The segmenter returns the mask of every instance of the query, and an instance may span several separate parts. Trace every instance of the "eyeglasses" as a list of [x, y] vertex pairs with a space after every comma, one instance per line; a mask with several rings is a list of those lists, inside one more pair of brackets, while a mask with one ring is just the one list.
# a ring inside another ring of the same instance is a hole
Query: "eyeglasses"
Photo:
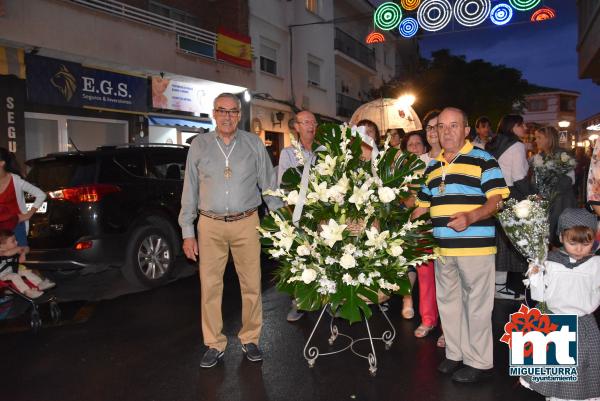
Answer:
[[315, 121], [297, 121], [298, 124], [306, 126], [316, 126], [319, 124]]
[[236, 109], [227, 110], [227, 109], [222, 108], [218, 108], [214, 110], [215, 114], [222, 117], [228, 115], [226, 116], [236, 117], [240, 114], [240, 110]]
[[437, 127], [438, 131], [442, 131], [442, 132], [447, 128], [451, 130], [452, 131], [456, 131], [462, 128], [461, 124], [454, 122], [447, 125], [446, 125], [442, 123], [437, 124]]
[[429, 132], [435, 131], [437, 128], [436, 126], [432, 125], [427, 125], [426, 127], [426, 131]]

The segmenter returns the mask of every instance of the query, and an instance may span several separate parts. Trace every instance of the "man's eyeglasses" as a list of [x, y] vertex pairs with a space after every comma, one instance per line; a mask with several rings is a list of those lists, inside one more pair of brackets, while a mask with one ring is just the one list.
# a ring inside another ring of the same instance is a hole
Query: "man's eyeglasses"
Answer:
[[236, 117], [240, 114], [240, 110], [236, 109], [227, 110], [227, 109], [222, 108], [218, 108], [214, 110], [216, 114], [217, 115], [222, 117], [227, 115], [229, 116]]
[[310, 127], [311, 126], [316, 126], [319, 124], [315, 121], [297, 121], [298, 124]]

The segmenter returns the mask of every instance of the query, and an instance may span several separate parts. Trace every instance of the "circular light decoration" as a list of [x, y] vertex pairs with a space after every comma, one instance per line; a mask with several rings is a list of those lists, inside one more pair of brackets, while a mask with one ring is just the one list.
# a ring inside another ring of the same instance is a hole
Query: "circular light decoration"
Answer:
[[549, 7], [542, 7], [534, 12], [531, 17], [530, 20], [532, 22], [538, 22], [553, 19], [556, 17], [556, 11], [553, 9]]
[[454, 5], [454, 10], [453, 10], [456, 20], [462, 25], [468, 27], [472, 27], [480, 24], [486, 20], [490, 14], [491, 4], [491, 0], [457, 0]]
[[409, 17], [410, 18], [406, 18], [400, 23], [399, 30], [400, 34], [404, 37], [406, 38], [410, 38], [414, 36], [417, 32], [419, 27], [417, 20]]
[[510, 5], [514, 8], [519, 11], [526, 11], [530, 10], [534, 8], [540, 4], [541, 0], [509, 0]]
[[490, 19], [494, 24], [499, 26], [507, 24], [512, 19], [513, 13], [513, 9], [509, 5], [504, 3], [500, 3], [493, 7], [490, 14]]
[[375, 11], [374, 16], [374, 25], [383, 30], [390, 30], [396, 28], [399, 24], [402, 18], [402, 11], [401, 7], [397, 4], [392, 2], [385, 2], [378, 7]]
[[411, 11], [416, 9], [419, 5], [421, 1], [422, 0], [401, 0], [401, 4], [404, 9], [408, 11]]
[[368, 44], [381, 43], [385, 42], [385, 38], [384, 35], [378, 32], [372, 32], [366, 37], [365, 42]]
[[418, 9], [417, 16], [418, 23], [420, 27], [428, 31], [438, 31], [447, 26], [452, 17], [452, 6], [448, 0], [424, 0]]

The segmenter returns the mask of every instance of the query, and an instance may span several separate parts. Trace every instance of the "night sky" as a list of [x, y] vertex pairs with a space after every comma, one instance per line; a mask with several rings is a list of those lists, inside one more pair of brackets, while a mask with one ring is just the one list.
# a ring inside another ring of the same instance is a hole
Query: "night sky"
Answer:
[[[533, 84], [580, 92], [577, 104], [577, 119], [580, 120], [600, 112], [600, 87], [588, 79], [582, 80], [578, 79], [577, 36], [577, 9], [573, 0], [544, 0], [543, 4], [556, 10], [557, 18], [539, 23], [528, 23], [529, 12], [515, 13], [511, 24], [497, 27], [490, 23], [485, 23], [474, 29], [465, 28], [455, 23], [455, 28], [449, 27], [438, 34], [419, 30], [421, 55], [429, 59], [432, 51], [448, 47], [454, 55], [465, 55], [468, 61], [479, 58], [497, 64], [502, 64], [522, 71], [523, 77]], [[372, 0], [373, 5], [381, 4], [383, 0]], [[500, 2], [492, 0], [492, 6]]]

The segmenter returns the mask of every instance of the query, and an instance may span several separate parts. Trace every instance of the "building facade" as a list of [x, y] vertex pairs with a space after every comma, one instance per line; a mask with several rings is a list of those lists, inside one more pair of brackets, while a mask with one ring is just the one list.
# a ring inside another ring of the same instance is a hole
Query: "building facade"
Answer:
[[592, 79], [596, 84], [600, 84], [600, 2], [596, 0], [577, 0], [578, 18], [578, 43], [577, 48], [578, 54], [579, 74], [579, 78]]

